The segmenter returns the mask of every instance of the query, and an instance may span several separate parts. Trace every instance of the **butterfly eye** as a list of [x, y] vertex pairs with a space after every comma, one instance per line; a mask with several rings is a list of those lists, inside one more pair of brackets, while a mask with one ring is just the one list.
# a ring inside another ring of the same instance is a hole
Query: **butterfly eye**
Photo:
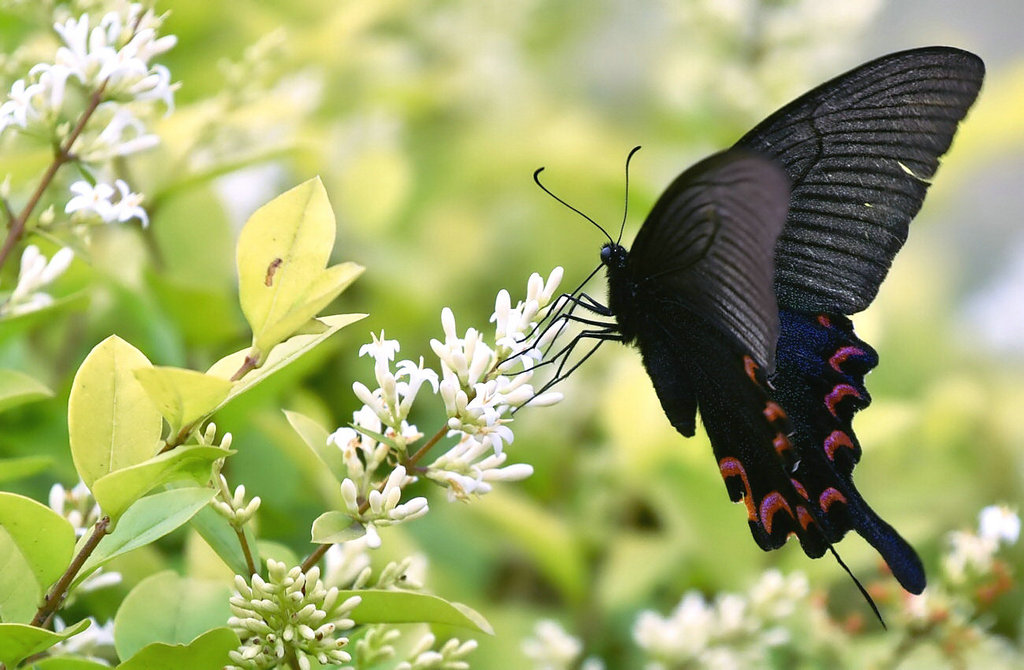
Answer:
[[602, 263], [607, 265], [610, 261], [612, 257], [612, 248], [610, 244], [607, 244], [601, 248], [600, 257]]

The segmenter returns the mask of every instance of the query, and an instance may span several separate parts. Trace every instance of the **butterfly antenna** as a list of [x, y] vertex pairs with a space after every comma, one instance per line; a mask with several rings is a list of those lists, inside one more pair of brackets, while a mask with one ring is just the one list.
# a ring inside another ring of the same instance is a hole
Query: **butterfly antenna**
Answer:
[[882, 627], [887, 630], [886, 624], [876, 604], [865, 588], [841, 558], [833, 546], [829, 545], [829, 550], [843, 569], [850, 577], [864, 598], [871, 608]]
[[591, 223], [603, 233], [611, 243], [612, 239], [605, 229], [601, 227], [598, 223], [578, 209], [557, 196], [541, 183], [538, 175], [546, 168], [540, 167], [534, 173], [533, 178], [535, 182], [544, 192], [564, 206], [578, 214]]
[[624, 210], [618, 238], [615, 243], [616, 245], [620, 244], [622, 237], [628, 212], [629, 188], [629, 166], [632, 158], [642, 147], [638, 145], [633, 148], [628, 154], [625, 165], [625, 195]]

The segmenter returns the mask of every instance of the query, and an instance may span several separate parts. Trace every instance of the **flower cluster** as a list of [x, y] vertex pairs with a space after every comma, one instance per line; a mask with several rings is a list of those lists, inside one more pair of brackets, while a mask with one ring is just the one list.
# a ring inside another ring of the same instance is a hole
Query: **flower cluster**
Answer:
[[141, 206], [143, 198], [141, 194], [131, 192], [127, 182], [118, 178], [115, 182], [118, 199], [114, 203], [111, 199], [115, 193], [115, 188], [105, 183], [92, 184], [83, 180], [77, 181], [69, 187], [74, 195], [65, 207], [65, 213], [73, 215], [73, 220], [80, 222], [89, 222], [96, 221], [104, 223], [125, 222], [134, 218], [139, 220], [145, 228], [149, 222], [147, 211]]
[[[537, 407], [555, 404], [563, 398], [560, 393], [552, 392], [536, 395], [530, 382], [534, 374], [532, 367], [542, 359], [542, 350], [561, 329], [553, 328], [536, 333], [536, 327], [549, 307], [562, 277], [562, 268], [556, 267], [546, 281], [536, 273], [529, 278], [526, 299], [513, 308], [507, 290], [499, 292], [490, 321], [496, 324], [493, 349], [478, 330], [469, 328], [463, 337], [459, 337], [453, 313], [447, 307], [441, 314], [445, 341], [431, 340], [431, 347], [440, 360], [442, 373], [439, 390], [445, 405], [450, 433], [461, 438], [457, 444], [428, 467], [426, 477], [448, 486], [450, 499], [465, 499], [472, 494], [483, 494], [490, 490], [490, 481], [520, 480], [532, 474], [532, 468], [524, 464], [504, 466], [507, 458], [503, 448], [514, 441], [509, 424], [512, 412], [528, 403]], [[517, 367], [521, 369], [517, 374], [511, 374]]]
[[355, 482], [349, 478], [344, 479], [341, 486], [341, 492], [347, 509], [353, 518], [359, 519], [366, 529], [367, 545], [371, 548], [377, 548], [382, 544], [375, 528], [414, 519], [426, 514], [428, 510], [427, 500], [423, 497], [417, 497], [399, 505], [403, 486], [412, 481], [406, 474], [405, 468], [399, 465], [390, 473], [382, 489], [373, 489], [365, 496], [366, 504], [365, 509], [359, 500], [359, 491]]
[[789, 632], [785, 625], [801, 602], [805, 604], [809, 590], [806, 578], [800, 573], [785, 577], [776, 571], [767, 571], [746, 595], [722, 594], [711, 604], [698, 592], [688, 592], [667, 618], [649, 610], [641, 613], [633, 626], [633, 638], [652, 661], [646, 668], [652, 670], [693, 665], [697, 667], [755, 667], [768, 649], [782, 645], [789, 641]]
[[62, 274], [69, 267], [74, 255], [71, 249], [66, 247], [55, 253], [48, 262], [36, 245], [28, 245], [22, 253], [17, 284], [8, 298], [0, 306], [0, 316], [13, 316], [39, 310], [53, 303], [53, 297], [41, 290]]
[[267, 564], [269, 582], [253, 574], [251, 586], [239, 575], [235, 580], [237, 594], [229, 600], [233, 615], [228, 622], [240, 636], [243, 645], [229, 654], [234, 665], [226, 666], [230, 670], [260, 670], [279, 667], [288, 658], [294, 658], [301, 670], [310, 670], [314, 661], [321, 665], [347, 663], [352, 658], [343, 649], [349, 639], [336, 636], [336, 632], [353, 628], [354, 622], [348, 616], [361, 600], [356, 595], [339, 603], [339, 590], [334, 587], [328, 589], [320, 579], [319, 569], [314, 567], [304, 574], [299, 566], [287, 569], [286, 565], [270, 559]]
[[477, 648], [478, 644], [475, 640], [469, 640], [462, 642], [456, 638], [450, 638], [437, 650], [432, 649], [437, 639], [429, 632], [416, 644], [409, 655], [411, 661], [404, 661], [395, 666], [395, 670], [466, 670], [471, 667], [464, 659]]
[[[352, 426], [338, 428], [327, 440], [340, 449], [348, 474], [341, 487], [347, 513], [367, 530], [367, 546], [374, 548], [381, 544], [375, 528], [417, 518], [428, 511], [426, 498], [415, 498], [401, 505], [402, 488], [417, 480], [411, 469], [413, 464], [427, 478], [448, 488], [450, 499], [463, 499], [490, 491], [492, 482], [520, 480], [533, 473], [527, 464], [506, 465], [505, 447], [513, 441], [510, 412], [528, 403], [540, 406], [554, 404], [562, 398], [559, 393], [534, 394], [531, 367], [542, 358], [540, 350], [554, 335], [550, 333], [537, 337], [532, 333], [551, 301], [563, 273], [557, 267], [545, 282], [537, 273], [529, 278], [526, 300], [513, 307], [507, 290], [499, 292], [491, 321], [497, 325], [492, 347], [479, 331], [471, 328], [460, 338], [451, 309], [442, 311], [443, 341], [433, 340], [430, 345], [439, 358], [441, 374], [425, 366], [423, 359], [394, 361], [401, 345], [381, 334], [359, 350], [374, 360], [375, 390], [357, 381], [352, 390], [364, 406], [354, 413]], [[455, 446], [428, 465], [417, 465], [426, 448], [410, 455], [411, 447], [424, 436], [408, 419], [414, 403], [427, 390], [441, 395], [448, 416], [447, 425], [426, 445], [427, 449], [445, 434], [459, 438]], [[382, 482], [377, 470], [394, 461], [400, 462]]]
[[583, 645], [579, 640], [568, 633], [558, 622], [551, 620], [542, 620], [535, 625], [533, 636], [525, 640], [522, 645], [522, 650], [525, 656], [533, 662], [535, 670], [568, 670], [574, 667], [583, 650]]
[[1012, 545], [1019, 541], [1021, 522], [1017, 514], [1005, 506], [988, 506], [979, 513], [979, 529], [977, 533], [970, 531], [954, 531], [947, 536], [951, 551], [943, 557], [942, 565], [948, 579], [954, 585], [964, 584], [974, 577], [982, 576], [992, 570], [995, 555], [1002, 544]]
[[173, 108], [173, 90], [169, 72], [163, 65], [150, 65], [150, 60], [174, 46], [176, 39], [173, 35], [157, 36], [163, 17], [137, 3], [131, 3], [116, 11], [107, 12], [93, 25], [88, 14], [55, 24], [54, 28], [62, 43], [57, 49], [53, 63], [39, 63], [29, 70], [28, 77], [14, 82], [5, 102], [0, 107], [0, 132], [10, 127], [31, 131], [67, 133], [71, 128], [59, 129], [69, 81], [76, 81], [87, 92], [101, 92], [103, 102], [97, 107], [97, 115], [105, 124], [101, 130], [87, 139], [83, 136], [70, 150], [84, 160], [91, 161], [132, 153], [156, 145], [157, 137], [146, 133], [136, 113], [124, 103], [130, 102], [150, 106], [153, 101], [161, 101], [167, 109]]

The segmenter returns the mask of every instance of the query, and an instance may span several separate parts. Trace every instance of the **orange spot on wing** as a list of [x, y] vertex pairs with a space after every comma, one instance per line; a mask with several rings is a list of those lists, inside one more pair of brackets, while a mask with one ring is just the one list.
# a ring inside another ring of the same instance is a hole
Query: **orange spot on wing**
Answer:
[[830, 318], [825, 314], [817, 315], [817, 319], [820, 325], [829, 329], [832, 325]]
[[750, 485], [744, 468], [739, 460], [733, 457], [725, 457], [719, 463], [720, 471], [724, 480], [733, 477], [739, 477], [743, 484], [745, 491], [743, 499], [748, 511], [748, 517], [750, 521], [757, 521], [758, 517], [754, 505]]
[[777, 454], [782, 457], [786, 451], [791, 450], [791, 444], [787, 437], [783, 433], [779, 432], [776, 435], [773, 441], [773, 445]]
[[805, 530], [817, 522], [804, 506], [797, 506], [796, 510], [797, 514], [797, 518], [801, 525]]
[[864, 350], [853, 346], [843, 346], [836, 351], [829, 359], [829, 365], [836, 371], [842, 373], [841, 365], [851, 356], [862, 356], [865, 354]]
[[783, 409], [776, 403], [772, 401], [766, 402], [766, 405], [763, 414], [769, 422], [773, 422], [785, 419], [786, 415]]
[[758, 364], [748, 355], [743, 356], [745, 372], [753, 383], [758, 383], [756, 373], [759, 368]]

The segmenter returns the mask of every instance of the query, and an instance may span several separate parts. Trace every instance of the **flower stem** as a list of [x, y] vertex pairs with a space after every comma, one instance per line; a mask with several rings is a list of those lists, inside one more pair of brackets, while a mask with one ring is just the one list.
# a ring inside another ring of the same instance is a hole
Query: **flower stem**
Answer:
[[66, 139], [63, 145], [59, 145], [54, 151], [54, 159], [48, 167], [32, 195], [21, 212], [12, 222], [3, 245], [0, 249], [0, 268], [2, 268], [14, 247], [23, 235], [29, 217], [41, 200], [43, 195], [52, 182], [59, 168], [65, 164], [72, 161], [74, 157], [70, 150], [83, 131], [87, 123], [102, 101], [107, 82], [105, 79], [90, 96], [88, 103], [71, 132]]
[[54, 585], [44, 599], [43, 603], [34, 616], [31, 625], [39, 627], [49, 622], [53, 615], [64, 601], [69, 587], [89, 557], [107, 533], [110, 523], [110, 516], [104, 516], [95, 525], [91, 535], [62, 576]]

